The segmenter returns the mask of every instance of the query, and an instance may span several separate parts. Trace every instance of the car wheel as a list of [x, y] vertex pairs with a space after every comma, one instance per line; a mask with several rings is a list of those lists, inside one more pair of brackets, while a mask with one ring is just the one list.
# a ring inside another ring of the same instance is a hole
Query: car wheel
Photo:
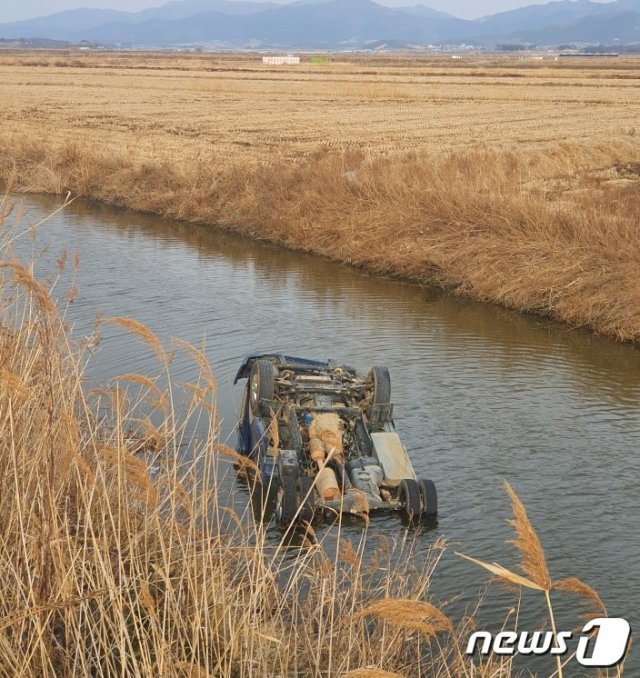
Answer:
[[391, 387], [389, 370], [383, 366], [374, 366], [369, 371], [367, 379], [372, 383], [371, 400], [371, 406], [367, 414], [372, 423], [375, 428], [382, 428], [391, 418], [391, 410], [390, 406], [391, 398]]
[[275, 391], [275, 371], [271, 362], [264, 360], [256, 360], [253, 365], [251, 370], [249, 382], [249, 395], [251, 411], [255, 415], [263, 414], [268, 416], [268, 403], [273, 400]]
[[419, 521], [422, 513], [421, 496], [417, 480], [407, 479], [401, 482], [398, 491], [398, 498], [402, 505], [403, 513], [410, 523], [414, 523]]
[[418, 481], [421, 498], [423, 515], [427, 517], [436, 517], [438, 512], [437, 493], [435, 484], [432, 480], [422, 479]]
[[277, 489], [275, 480], [265, 480], [265, 482], [259, 482], [255, 481], [250, 484], [250, 496], [255, 520], [261, 522], [274, 508], [277, 496]]
[[296, 482], [296, 489], [298, 497], [298, 505], [301, 506], [298, 516], [298, 520], [302, 522], [312, 523], [315, 512], [315, 504], [316, 492], [313, 486], [313, 480], [307, 476], [299, 476]]
[[374, 366], [369, 370], [368, 377], [373, 383], [373, 405], [388, 405], [391, 401], [391, 393], [390, 374], [388, 368], [383, 366]]
[[298, 494], [296, 486], [296, 481], [293, 477], [287, 476], [281, 479], [277, 492], [275, 512], [276, 523], [281, 527], [285, 528], [292, 524], [298, 509]]

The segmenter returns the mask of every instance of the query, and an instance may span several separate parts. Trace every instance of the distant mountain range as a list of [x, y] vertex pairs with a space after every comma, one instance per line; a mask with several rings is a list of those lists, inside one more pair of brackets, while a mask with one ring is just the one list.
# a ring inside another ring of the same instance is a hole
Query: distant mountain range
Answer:
[[569, 43], [626, 45], [640, 43], [640, 0], [619, 0], [607, 4], [581, 0], [563, 0], [543, 5], [534, 5], [469, 21], [434, 10], [423, 4], [402, 6], [395, 0], [391, 8], [369, 0], [301, 0], [287, 5], [239, 0], [176, 0], [159, 7], [133, 13], [112, 10], [78, 9], [30, 20], [0, 25], [0, 39], [40, 39], [75, 42], [87, 41], [108, 45], [143, 47], [199, 46], [322, 49], [359, 48], [374, 44], [418, 45], [466, 44], [491, 47], [501, 43], [552, 46]]

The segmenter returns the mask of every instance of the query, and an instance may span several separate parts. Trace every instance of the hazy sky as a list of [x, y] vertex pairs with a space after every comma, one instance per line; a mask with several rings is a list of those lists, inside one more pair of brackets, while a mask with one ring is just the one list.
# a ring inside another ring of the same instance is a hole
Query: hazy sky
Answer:
[[[80, 7], [106, 8], [130, 11], [135, 11], [149, 7], [165, 4], [165, 0], [21, 0], [17, 3], [10, 0], [0, 0], [0, 23], [20, 20]], [[530, 4], [545, 4], [548, 0], [379, 0], [379, 4], [398, 5], [410, 5], [420, 3], [465, 18], [473, 18]], [[608, 2], [613, 0], [600, 0]]]

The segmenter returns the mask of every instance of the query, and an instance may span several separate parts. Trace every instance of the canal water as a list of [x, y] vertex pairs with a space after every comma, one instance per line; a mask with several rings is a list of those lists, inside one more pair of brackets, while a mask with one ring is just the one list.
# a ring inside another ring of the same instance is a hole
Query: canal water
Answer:
[[[432, 478], [438, 486], [440, 510], [439, 522], [416, 537], [425, 549], [441, 535], [451, 544], [439, 567], [433, 591], [456, 613], [473, 604], [486, 577], [483, 571], [453, 555], [454, 550], [515, 568], [518, 554], [505, 541], [511, 537], [510, 505], [502, 485], [506, 478], [522, 498], [540, 534], [554, 579], [578, 576], [600, 591], [611, 615], [636, 620], [640, 606], [640, 407], [640, 351], [538, 318], [453, 297], [414, 285], [375, 277], [328, 261], [203, 228], [76, 201], [39, 228], [35, 242], [25, 237], [17, 247], [21, 256], [39, 255], [38, 273], [50, 277], [63, 250], [79, 255], [78, 295], [67, 315], [77, 337], [92, 334], [95, 315], [128, 316], [146, 323], [163, 341], [175, 335], [198, 345], [206, 335], [207, 354], [216, 373], [224, 436], [232, 441], [242, 388], [231, 383], [244, 353], [274, 350], [314, 358], [333, 358], [365, 370], [373, 364], [390, 367], [396, 424], [420, 477]], [[130, 337], [109, 328], [91, 365], [91, 379], [101, 381], [130, 371], [157, 373], [157, 362]], [[514, 598], [512, 594], [490, 593], [483, 609], [489, 626], [497, 632]], [[59, 205], [53, 198], [23, 197], [24, 223], [34, 223]], [[541, 599], [526, 593], [520, 625], [535, 631], [545, 614]], [[556, 594], [561, 628], [574, 629], [579, 610], [570, 594]], [[371, 536], [400, 534], [403, 529], [397, 515], [374, 516], [369, 529]], [[178, 355], [173, 369], [178, 379], [190, 379], [191, 363]], [[358, 539], [363, 527], [357, 524], [346, 527], [346, 535]], [[640, 664], [631, 656], [629, 675], [640, 675]]]

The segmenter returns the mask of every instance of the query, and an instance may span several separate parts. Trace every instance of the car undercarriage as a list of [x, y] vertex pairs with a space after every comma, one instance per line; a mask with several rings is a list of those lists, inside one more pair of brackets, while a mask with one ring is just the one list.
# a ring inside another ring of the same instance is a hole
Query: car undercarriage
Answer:
[[362, 515], [381, 509], [400, 511], [412, 523], [437, 516], [437, 496], [434, 481], [417, 478], [408, 454], [395, 429], [389, 372], [385, 367], [373, 367], [364, 375], [345, 365], [272, 354], [260, 354], [246, 357], [235, 380], [247, 379], [238, 430], [238, 452], [252, 459], [259, 470], [259, 483], [275, 490], [275, 518], [282, 528], [295, 523], [310, 523], [321, 513], [347, 513]]

